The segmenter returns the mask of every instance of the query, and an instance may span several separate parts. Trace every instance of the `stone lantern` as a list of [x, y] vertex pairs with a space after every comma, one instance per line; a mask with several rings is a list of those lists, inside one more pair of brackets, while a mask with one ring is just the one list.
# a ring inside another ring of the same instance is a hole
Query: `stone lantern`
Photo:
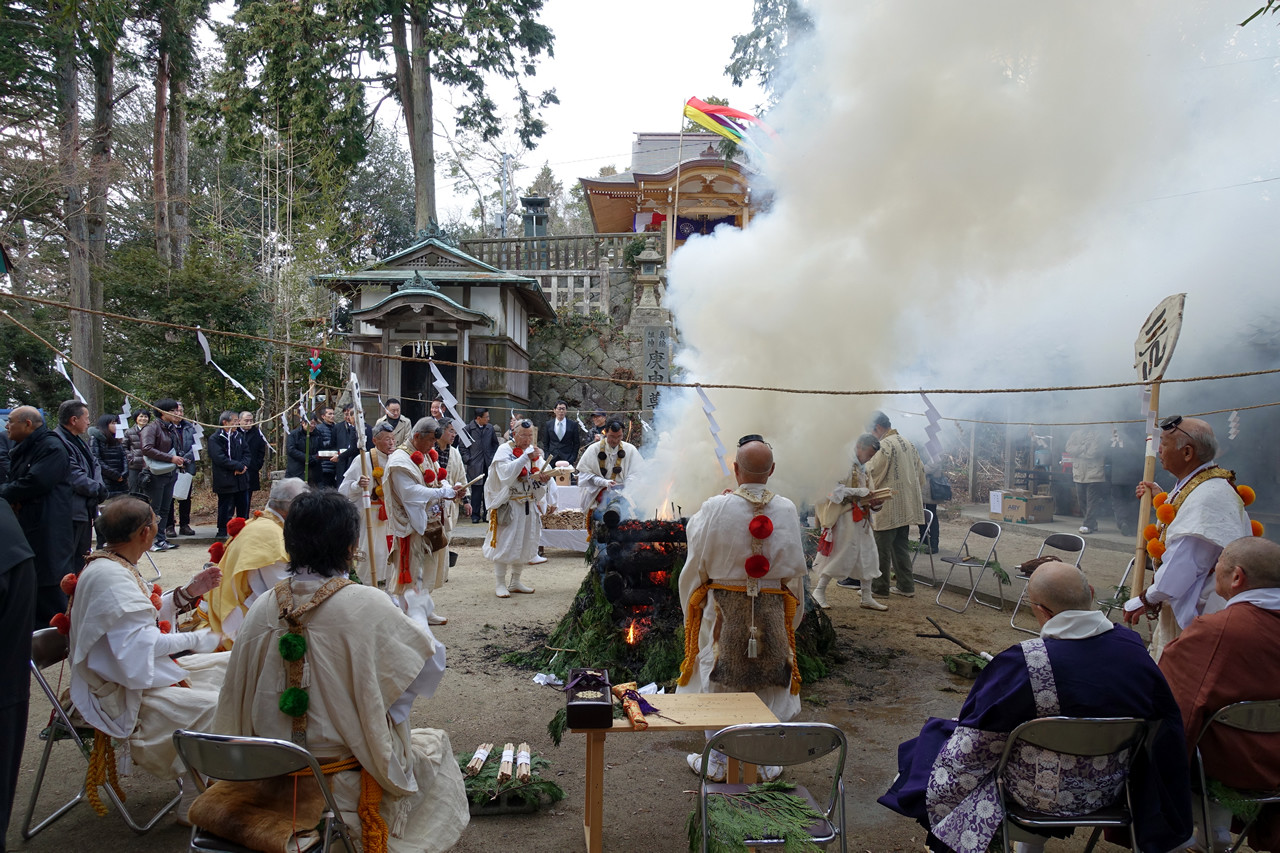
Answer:
[[638, 306], [642, 308], [655, 308], [659, 307], [657, 288], [661, 278], [658, 262], [662, 259], [662, 255], [655, 249], [655, 240], [652, 236], [646, 239], [645, 249], [637, 255], [638, 272], [635, 277], [636, 282], [641, 288], [641, 295]]

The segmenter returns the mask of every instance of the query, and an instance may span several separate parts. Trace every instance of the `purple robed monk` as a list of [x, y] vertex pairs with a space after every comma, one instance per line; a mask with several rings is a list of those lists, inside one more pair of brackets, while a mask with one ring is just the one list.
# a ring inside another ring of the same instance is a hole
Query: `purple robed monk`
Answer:
[[[1136, 632], [1116, 627], [1092, 607], [1093, 592], [1080, 569], [1053, 561], [1034, 570], [1027, 596], [1041, 625], [1041, 636], [1011, 647], [994, 658], [978, 676], [956, 720], [929, 718], [918, 737], [899, 746], [899, 775], [878, 802], [928, 828], [930, 847], [965, 853], [983, 853], [1003, 822], [994, 773], [1009, 735], [1020, 724], [1040, 717], [1132, 717], [1161, 722], [1154, 735], [1132, 759], [1130, 777], [1138, 845], [1142, 853], [1163, 853], [1184, 846], [1192, 837], [1190, 785], [1181, 715], [1167, 683]], [[1006, 795], [1028, 809], [1060, 816], [1082, 816], [1115, 803], [1123, 794], [1127, 751], [1094, 758], [1059, 754], [1023, 743], [1016, 747], [1005, 772]]]

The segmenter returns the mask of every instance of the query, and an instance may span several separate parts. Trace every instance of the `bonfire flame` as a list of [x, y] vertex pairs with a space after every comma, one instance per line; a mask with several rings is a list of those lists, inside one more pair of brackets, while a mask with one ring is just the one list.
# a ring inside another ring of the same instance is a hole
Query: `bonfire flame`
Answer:
[[636, 621], [632, 620], [627, 627], [625, 635], [625, 640], [628, 645], [634, 645], [639, 641], [640, 633]]
[[661, 501], [655, 513], [654, 520], [665, 521], [675, 521], [678, 517], [675, 506], [670, 500], [670, 496], [674, 485], [674, 477], [667, 485], [663, 491]]

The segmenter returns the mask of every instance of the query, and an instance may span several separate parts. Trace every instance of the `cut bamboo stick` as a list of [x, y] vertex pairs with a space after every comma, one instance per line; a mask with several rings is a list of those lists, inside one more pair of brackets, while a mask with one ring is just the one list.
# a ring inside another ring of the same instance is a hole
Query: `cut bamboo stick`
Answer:
[[466, 768], [465, 772], [467, 776], [475, 776], [480, 772], [489, 755], [493, 748], [494, 743], [482, 743], [477, 748]]
[[529, 744], [523, 742], [519, 744], [516, 756], [516, 780], [522, 783], [528, 783], [531, 779], [531, 757]]
[[500, 785], [510, 780], [513, 775], [514, 752], [515, 751], [513, 743], [506, 743], [503, 749], [499, 771], [497, 775], [497, 783]]

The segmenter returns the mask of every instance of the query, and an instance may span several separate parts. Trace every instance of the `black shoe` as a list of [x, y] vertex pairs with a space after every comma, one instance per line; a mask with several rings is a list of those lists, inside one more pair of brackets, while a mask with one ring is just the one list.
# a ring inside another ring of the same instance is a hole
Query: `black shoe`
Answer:
[[178, 534], [174, 528], [170, 527], [165, 530], [165, 534], [166, 538], [176, 538]]
[[183, 536], [195, 536], [196, 534], [194, 530], [188, 525], [184, 525], [180, 528], [179, 533]]
[[861, 583], [860, 579], [846, 578], [837, 582], [837, 585], [848, 588], [861, 589]]
[[478, 517], [472, 517], [471, 522], [473, 524], [480, 524], [482, 520]]
[[218, 530], [216, 533], [216, 537], [220, 538], [228, 536], [228, 534], [226, 530]]

